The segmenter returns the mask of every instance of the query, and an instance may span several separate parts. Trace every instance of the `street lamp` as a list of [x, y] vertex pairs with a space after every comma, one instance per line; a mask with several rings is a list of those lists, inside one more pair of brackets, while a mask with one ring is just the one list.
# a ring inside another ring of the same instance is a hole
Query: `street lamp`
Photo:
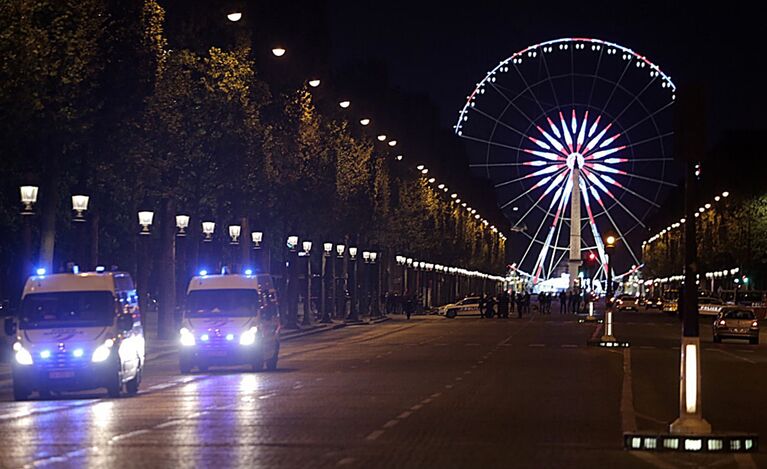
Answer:
[[371, 120], [372, 119], [366, 118], [364, 118], [359, 121], [361, 125], [366, 126], [370, 124]]
[[317, 79], [311, 79], [313, 80], [309, 80], [308, 83], [310, 87], [316, 88], [321, 85], [321, 80]]
[[89, 196], [85, 195], [72, 195], [72, 207], [75, 212], [75, 216], [74, 221], [81, 222], [85, 220], [83, 214], [88, 209]]
[[251, 238], [254, 245], [253, 249], [260, 249], [260, 245], [263, 239], [263, 232], [257, 231], [251, 233]]
[[356, 256], [358, 251], [358, 248], [356, 247], [350, 247], [349, 249], [349, 253], [351, 260], [356, 260]]
[[350, 107], [350, 101], [346, 100], [344, 100], [339, 102], [339, 106], [344, 109], [346, 109]]
[[396, 146], [398, 142], [396, 141], [398, 140], [390, 140], [388, 143], [389, 146], [392, 147]]
[[186, 230], [189, 226], [190, 216], [186, 215], [176, 215], [176, 225], [179, 230], [177, 234], [178, 237], [186, 237]]
[[312, 247], [312, 242], [307, 240], [308, 241], [303, 241], [302, 246], [303, 250], [306, 255], [309, 255]]
[[339, 258], [343, 258], [345, 249], [345, 245], [341, 244], [337, 245], [336, 246], [336, 250], [338, 259]]
[[358, 269], [356, 259], [358, 248], [353, 246], [348, 248], [349, 255], [349, 259], [352, 263], [352, 268], [350, 296], [350, 313], [348, 319], [352, 321], [359, 321], [359, 313], [356, 302], [357, 300], [357, 271]]
[[323, 254], [321, 260], [321, 291], [320, 298], [321, 320], [322, 323], [331, 323], [330, 313], [330, 309], [327, 304], [327, 296], [326, 292], [327, 288], [327, 261], [332, 255], [333, 247], [333, 243], [325, 242], [323, 245]]
[[34, 215], [33, 207], [37, 200], [38, 190], [38, 186], [21, 186], [20, 189], [21, 201], [24, 206], [21, 212], [22, 215]]
[[281, 47], [276, 47], [272, 49], [272, 51], [273, 55], [277, 57], [281, 57], [285, 55], [286, 51], [287, 50]]
[[289, 236], [288, 236], [286, 245], [291, 252], [295, 252], [298, 244], [298, 236], [293, 235]]
[[241, 226], [239, 225], [229, 225], [228, 230], [230, 238], [230, 244], [233, 245], [238, 245], [239, 243], [239, 238], [241, 234]]
[[238, 22], [242, 17], [242, 13], [240, 12], [232, 12], [228, 14], [227, 15], [227, 19], [232, 22]]
[[312, 274], [310, 253], [312, 248], [312, 242], [308, 240], [302, 242], [303, 253], [307, 263], [306, 278], [306, 289], [304, 299], [304, 311], [302, 324], [306, 326], [311, 325], [311, 296], [312, 288], [311, 284], [312, 280]]
[[379, 134], [377, 137], [378, 140], [382, 142], [386, 140], [387, 136], [384, 134]]
[[150, 235], [150, 228], [153, 222], [154, 211], [138, 211], [138, 217], [139, 223], [142, 228], [140, 234], [143, 235]]
[[613, 310], [612, 291], [612, 280], [611, 257], [617, 241], [617, 238], [611, 234], [605, 237], [605, 251], [606, 251], [604, 264], [606, 271], [606, 278], [607, 282], [606, 291], [605, 328], [605, 331], [601, 339], [602, 342], [606, 342], [615, 343], [615, 338], [613, 335], [613, 327], [612, 314]]
[[215, 229], [215, 222], [209, 221], [203, 221], [202, 224], [202, 230], [205, 237], [203, 240], [205, 242], [211, 242]]
[[365, 263], [369, 263], [370, 259], [370, 252], [368, 251], [363, 251], [363, 252], [362, 256]]

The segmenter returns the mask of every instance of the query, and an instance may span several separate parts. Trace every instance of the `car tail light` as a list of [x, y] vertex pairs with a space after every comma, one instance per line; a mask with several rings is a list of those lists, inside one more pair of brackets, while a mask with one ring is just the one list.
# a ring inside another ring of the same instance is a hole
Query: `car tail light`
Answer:
[[752, 328], [757, 328], [758, 326], [758, 321], [754, 320], [751, 325]]
[[720, 320], [719, 323], [720, 326], [724, 326], [726, 325], [726, 321], [724, 320]]

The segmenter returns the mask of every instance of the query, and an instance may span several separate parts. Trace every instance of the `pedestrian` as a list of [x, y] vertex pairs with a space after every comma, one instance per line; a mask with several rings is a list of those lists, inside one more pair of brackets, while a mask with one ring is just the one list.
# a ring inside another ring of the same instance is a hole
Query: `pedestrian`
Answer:
[[515, 291], [512, 291], [510, 295], [509, 296], [509, 302], [510, 312], [513, 313], [515, 309], [516, 295], [517, 295]]
[[478, 306], [479, 310], [480, 318], [484, 318], [485, 317], [485, 313], [487, 301], [485, 296], [483, 293], [479, 298], [479, 302]]
[[531, 296], [529, 291], [525, 291], [524, 296], [524, 302], [523, 302], [525, 310], [525, 313], [530, 314], [530, 310]]
[[509, 295], [507, 291], [504, 291], [499, 294], [498, 303], [498, 313], [499, 317], [504, 319], [508, 319], [509, 315], [509, 304], [510, 300]]
[[487, 296], [486, 305], [486, 311], [485, 316], [488, 318], [492, 318], [495, 314], [494, 308], [495, 302], [495, 300], [493, 296], [489, 295]]
[[545, 314], [549, 314], [550, 312], [550, 294], [547, 292], [543, 292], [542, 295], [543, 300], [542, 305], [542, 313]]
[[582, 292], [580, 288], [576, 286], [575, 289], [575, 308], [574, 313], [577, 314], [581, 312]]
[[412, 294], [408, 290], [403, 296], [404, 303], [403, 305], [407, 319], [410, 320], [414, 307], [414, 302], [413, 304], [414, 299]]
[[521, 319], [522, 317], [523, 312], [524, 308], [524, 296], [522, 292], [520, 292], [516, 294], [517, 311], [517, 318]]
[[567, 299], [565, 290], [563, 290], [559, 292], [559, 302], [560, 306], [559, 310], [560, 314], [564, 314], [566, 311]]

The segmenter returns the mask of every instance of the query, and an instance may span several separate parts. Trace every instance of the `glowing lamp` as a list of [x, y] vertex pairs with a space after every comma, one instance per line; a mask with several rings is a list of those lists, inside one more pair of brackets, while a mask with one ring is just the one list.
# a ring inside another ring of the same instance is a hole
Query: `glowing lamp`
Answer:
[[340, 245], [336, 245], [336, 251], [339, 258], [342, 258], [344, 254], [345, 249], [345, 245], [339, 244]]
[[232, 22], [236, 22], [240, 20], [242, 17], [242, 13], [240, 12], [232, 12], [228, 14], [227, 15], [227, 19]]
[[24, 215], [28, 215], [33, 213], [33, 206], [37, 200], [38, 190], [38, 186], [21, 186], [20, 191], [21, 201], [24, 206], [22, 213]]
[[333, 249], [333, 244], [328, 242], [324, 243], [323, 244], [323, 249], [326, 256], [329, 256], [331, 253]]
[[362, 256], [363, 258], [366, 262], [370, 260], [370, 252], [368, 251], [363, 251]]
[[205, 236], [204, 241], [211, 241], [215, 230], [215, 222], [209, 221], [204, 221], [206, 222], [202, 222], [202, 229], [203, 233]]
[[396, 158], [397, 161], [401, 161], [403, 159], [403, 155], [399, 154], [401, 155], [397, 155]]
[[456, 193], [452, 193], [451, 196], [451, 198], [456, 199], [458, 196], [458, 194]]
[[302, 245], [303, 251], [307, 254], [309, 254], [312, 248], [312, 242], [307, 240], [308, 241], [303, 241]]
[[296, 248], [298, 244], [298, 236], [292, 235], [287, 237], [287, 246], [289, 250], [294, 251], [295, 251]]
[[429, 170], [425, 168], [421, 170], [421, 173], [424, 175], [428, 174]]
[[370, 252], [370, 261], [373, 263], [375, 263], [378, 255], [378, 253], [374, 251], [372, 252]]
[[317, 88], [319, 85], [320, 87], [321, 81], [318, 79], [311, 79], [313, 80], [309, 80], [308, 83], [310, 87]]
[[722, 194], [722, 198], [723, 197], [725, 198], [729, 196], [729, 192], [728, 191], [724, 191]]
[[179, 230], [177, 236], [182, 237], [186, 236], [186, 230], [189, 226], [190, 216], [186, 215], [176, 215], [176, 225]]
[[272, 49], [272, 51], [273, 55], [277, 57], [281, 57], [285, 55], [286, 51], [287, 50], [281, 47], [276, 47]]
[[398, 142], [396, 141], [398, 140], [390, 140], [388, 143], [389, 146], [392, 147], [396, 146]]
[[615, 246], [616, 240], [615, 236], [611, 235], [608, 235], [605, 240], [607, 247], [611, 248]]
[[72, 195], [72, 207], [75, 212], [75, 221], [84, 221], [83, 213], [88, 209], [89, 196], [85, 195]]
[[349, 253], [351, 260], [355, 260], [357, 255], [358, 249], [357, 247], [350, 247], [349, 249]]
[[429, 183], [433, 183], [436, 182], [436, 179], [432, 177], [433, 178], [429, 178], [428, 181]]
[[366, 126], [370, 124], [371, 120], [372, 119], [366, 118], [364, 118], [359, 121], [361, 125]]
[[407, 257], [406, 262], [408, 266], [412, 266], [413, 262], [413, 259], [412, 258], [408, 258]]
[[38, 276], [42, 276], [46, 274], [46, 269], [44, 268], [40, 268], [36, 269], [36, 275]]
[[239, 238], [241, 234], [241, 226], [239, 225], [229, 225], [228, 228], [229, 235], [231, 239], [230, 244], [238, 244], [239, 242]]
[[387, 136], [385, 134], [381, 134], [377, 136], [377, 139], [382, 142], [386, 140]]
[[350, 101], [346, 100], [339, 102], [339, 106], [344, 109], [346, 109], [350, 107]]
[[249, 276], [253, 275], [253, 270], [251, 269], [247, 269], [244, 271], [245, 275]]
[[417, 168], [417, 170], [421, 171], [422, 170], [426, 167], [425, 166], [421, 164], [422, 165], [418, 165]]
[[154, 211], [139, 211], [138, 214], [138, 221], [142, 228], [140, 234], [143, 235], [150, 235], [150, 227], [153, 222]]
[[260, 245], [263, 239], [263, 232], [257, 231], [251, 233], [251, 238], [255, 248], [256, 248], [260, 247]]

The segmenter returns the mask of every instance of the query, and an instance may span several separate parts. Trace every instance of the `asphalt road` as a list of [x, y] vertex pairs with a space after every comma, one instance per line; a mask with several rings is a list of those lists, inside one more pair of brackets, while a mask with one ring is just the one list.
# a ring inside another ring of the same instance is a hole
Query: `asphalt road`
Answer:
[[[0, 466], [5, 467], [43, 466], [58, 467], [329, 467], [651, 467], [767, 467], [766, 453], [750, 455], [681, 455], [623, 451], [622, 431], [633, 428], [662, 431], [678, 414], [679, 324], [660, 313], [619, 313], [614, 334], [633, 343], [629, 350], [609, 350], [585, 346], [597, 326], [556, 314], [501, 320], [497, 319], [418, 317], [409, 322], [399, 318], [373, 326], [346, 327], [284, 343], [279, 371], [255, 373], [235, 368], [185, 376], [178, 375], [175, 351], [148, 361], [141, 393], [133, 398], [108, 399], [103, 392], [69, 395], [59, 400], [12, 403], [8, 380], [0, 381]], [[710, 327], [703, 327], [703, 413], [717, 431], [748, 431], [767, 435], [764, 392], [767, 381], [767, 352], [765, 345], [711, 344]]]

